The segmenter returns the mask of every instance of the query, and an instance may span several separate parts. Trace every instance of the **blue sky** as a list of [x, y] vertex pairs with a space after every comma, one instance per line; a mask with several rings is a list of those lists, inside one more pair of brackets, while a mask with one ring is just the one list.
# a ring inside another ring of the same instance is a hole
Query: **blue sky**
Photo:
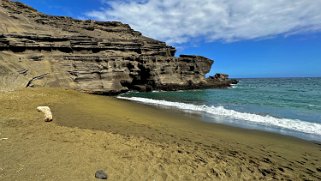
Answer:
[[150, 37], [164, 41], [178, 48], [177, 54], [195, 54], [204, 56], [216, 60], [211, 73], [220, 72], [227, 73], [234, 77], [290, 77], [321, 76], [321, 15], [319, 8], [321, 4], [321, 0], [310, 1], [306, 0], [296, 0], [291, 3], [287, 0], [270, 1], [252, 0], [241, 0], [237, 1], [229, 0], [131, 0], [79, 0], [75, 1], [57, 0], [19, 0], [44, 13], [52, 15], [70, 16], [75, 18], [105, 20], [118, 20], [129, 24], [135, 29]]

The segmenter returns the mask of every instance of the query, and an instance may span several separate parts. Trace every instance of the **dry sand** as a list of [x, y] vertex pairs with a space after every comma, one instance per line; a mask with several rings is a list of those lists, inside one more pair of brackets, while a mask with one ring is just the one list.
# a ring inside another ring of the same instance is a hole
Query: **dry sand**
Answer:
[[[248, 130], [201, 122], [196, 116], [180, 113], [170, 110], [165, 110], [120, 100], [110, 97], [89, 95], [68, 90], [56, 89], [27, 89], [13, 92], [0, 93], [0, 180], [95, 180], [94, 175], [96, 171], [101, 169], [106, 170], [110, 180], [321, 180], [321, 146], [318, 144], [280, 135]], [[36, 106], [47, 105], [53, 110], [54, 121], [50, 123], [43, 122], [43, 114], [37, 112]]]

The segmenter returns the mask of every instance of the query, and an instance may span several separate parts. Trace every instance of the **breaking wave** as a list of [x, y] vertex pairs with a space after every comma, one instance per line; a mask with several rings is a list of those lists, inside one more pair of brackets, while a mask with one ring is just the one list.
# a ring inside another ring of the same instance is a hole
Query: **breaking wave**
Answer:
[[214, 116], [219, 116], [233, 119], [247, 121], [259, 125], [271, 127], [275, 127], [281, 129], [288, 129], [288, 130], [321, 136], [321, 124], [303, 121], [298, 119], [279, 118], [267, 115], [260, 115], [252, 113], [239, 112], [234, 110], [227, 109], [222, 106], [215, 106], [197, 105], [185, 103], [167, 101], [136, 97], [126, 97], [118, 96], [119, 99], [127, 100], [149, 104], [169, 107], [176, 108], [185, 111], [193, 112], [198, 113], [205, 113]]

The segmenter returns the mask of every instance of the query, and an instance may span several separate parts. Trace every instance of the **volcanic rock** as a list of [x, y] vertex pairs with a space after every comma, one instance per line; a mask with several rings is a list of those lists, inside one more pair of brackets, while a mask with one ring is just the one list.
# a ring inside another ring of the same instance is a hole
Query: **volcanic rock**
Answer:
[[108, 177], [106, 173], [102, 170], [98, 170], [97, 172], [96, 170], [95, 177], [95, 178], [102, 179], [107, 179]]
[[45, 15], [28, 6], [21, 3], [7, 0], [0, 0], [0, 90], [12, 90], [27, 87], [58, 87], [69, 88], [91, 93], [111, 95], [131, 90], [148, 91], [158, 89], [166, 90], [189, 89], [213, 87], [226, 87], [230, 85], [229, 79], [206, 79], [205, 75], [210, 71], [213, 61], [207, 58], [200, 56], [183, 55], [175, 57], [176, 49], [163, 42], [146, 37], [134, 30], [129, 25], [118, 22], [102, 22], [90, 20], [83, 21], [66, 17]]

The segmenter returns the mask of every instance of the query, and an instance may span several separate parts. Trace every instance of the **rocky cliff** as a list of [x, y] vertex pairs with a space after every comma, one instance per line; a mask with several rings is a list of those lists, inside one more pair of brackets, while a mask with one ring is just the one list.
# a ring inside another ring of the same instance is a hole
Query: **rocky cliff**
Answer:
[[21, 3], [7, 0], [0, 0], [0, 90], [20, 89], [18, 88], [42, 86], [70, 88], [87, 92], [101, 94], [115, 94], [134, 89], [142, 91], [147, 91], [156, 89], [169, 90], [214, 87], [225, 87], [230, 85], [231, 81], [227, 79], [205, 78], [205, 74], [210, 71], [213, 61], [204, 57], [183, 55], [175, 57], [175, 48], [167, 45], [163, 42], [146, 37], [140, 33], [131, 29], [129, 25], [116, 22], [81, 21], [66, 17], [49, 16], [36, 11], [36, 10]]

